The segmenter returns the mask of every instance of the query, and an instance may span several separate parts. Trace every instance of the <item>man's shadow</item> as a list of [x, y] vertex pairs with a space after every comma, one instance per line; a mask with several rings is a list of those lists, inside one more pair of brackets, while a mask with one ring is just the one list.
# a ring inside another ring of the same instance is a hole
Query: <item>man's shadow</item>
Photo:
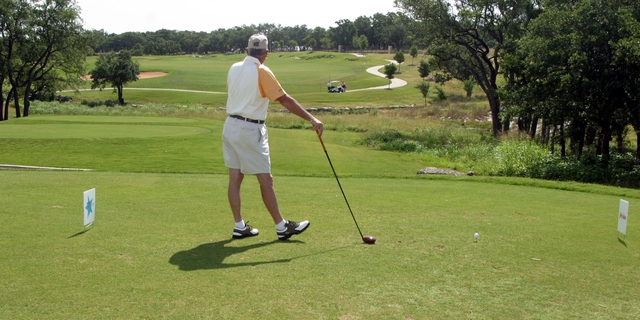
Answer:
[[270, 261], [266, 261], [239, 263], [228, 264], [223, 262], [227, 257], [253, 249], [273, 244], [282, 241], [276, 240], [269, 242], [263, 242], [241, 247], [226, 247], [225, 245], [233, 241], [232, 238], [227, 240], [202, 244], [194, 248], [184, 251], [177, 252], [171, 256], [169, 263], [179, 266], [179, 270], [187, 271], [232, 268], [234, 267], [251, 266], [274, 263], [284, 263], [289, 262], [293, 259], [282, 259]]

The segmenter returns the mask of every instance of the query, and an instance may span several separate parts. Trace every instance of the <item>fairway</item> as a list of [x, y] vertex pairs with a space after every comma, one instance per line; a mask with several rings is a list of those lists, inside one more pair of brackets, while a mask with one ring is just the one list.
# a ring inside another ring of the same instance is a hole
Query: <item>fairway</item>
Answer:
[[[393, 54], [372, 54], [362, 57], [347, 53], [305, 52], [289, 52], [285, 53], [271, 53], [265, 63], [274, 73], [285, 90], [306, 107], [367, 106], [406, 105], [423, 101], [418, 91], [414, 87], [420, 80], [414, 66], [410, 67], [413, 71], [398, 75], [396, 80], [408, 80], [410, 84], [391, 90], [360, 90], [370, 88], [387, 86], [390, 80], [367, 72], [368, 68], [389, 64]], [[245, 54], [232, 54], [230, 55], [209, 55], [199, 58], [184, 55], [174, 56], [155, 56], [133, 57], [140, 65], [141, 72], [166, 72], [166, 76], [144, 79], [128, 83], [124, 88], [124, 99], [130, 103], [142, 104], [149, 103], [188, 105], [194, 104], [219, 107], [224, 106], [226, 102], [226, 74], [233, 63], [244, 60]], [[88, 90], [92, 82], [86, 81], [78, 88], [83, 91], [63, 93], [73, 97], [74, 101], [114, 100], [116, 96], [110, 88], [103, 90]], [[327, 94], [326, 82], [331, 80], [346, 82], [348, 89], [346, 94]], [[86, 65], [88, 71], [94, 66], [96, 57], [88, 57]], [[282, 109], [278, 103], [272, 103], [271, 109]], [[66, 88], [70, 90], [77, 88]]]
[[[0, 171], [4, 199], [0, 214], [3, 273], [0, 318], [22, 319], [75, 318], [195, 318], [232, 319], [253, 317], [263, 319], [412, 319], [631, 318], [640, 313], [640, 225], [631, 223], [624, 246], [615, 235], [618, 197], [578, 192], [451, 180], [350, 178], [340, 179], [364, 233], [378, 237], [376, 245], [363, 245], [333, 178], [275, 177], [283, 212], [292, 219], [308, 219], [313, 223], [307, 232], [286, 242], [278, 241], [272, 223], [262, 204], [255, 179], [247, 179], [244, 189], [246, 217], [262, 231], [258, 237], [232, 241], [226, 191], [226, 175]], [[96, 222], [90, 230], [82, 232], [82, 191], [96, 187]], [[640, 205], [638, 198], [630, 199], [632, 209]], [[472, 239], [475, 232], [480, 234], [479, 242]]]

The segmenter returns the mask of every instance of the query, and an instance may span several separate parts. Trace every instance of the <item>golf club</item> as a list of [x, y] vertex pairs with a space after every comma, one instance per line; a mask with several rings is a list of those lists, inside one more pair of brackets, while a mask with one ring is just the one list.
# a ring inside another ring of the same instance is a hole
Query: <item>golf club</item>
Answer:
[[372, 236], [363, 236], [363, 235], [360, 229], [347, 199], [337, 175], [326, 148], [321, 136], [318, 133], [318, 137], [332, 170], [340, 189], [349, 210], [357, 228], [360, 235], [363, 241], [368, 244], [375, 244], [376, 238]]

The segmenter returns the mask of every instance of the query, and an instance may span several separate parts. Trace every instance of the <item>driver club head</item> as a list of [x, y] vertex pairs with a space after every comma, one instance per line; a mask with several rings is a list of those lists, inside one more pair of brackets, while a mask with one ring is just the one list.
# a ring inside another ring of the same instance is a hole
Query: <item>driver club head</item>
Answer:
[[375, 244], [376, 240], [376, 238], [372, 236], [363, 236], [362, 239], [365, 243], [370, 244]]

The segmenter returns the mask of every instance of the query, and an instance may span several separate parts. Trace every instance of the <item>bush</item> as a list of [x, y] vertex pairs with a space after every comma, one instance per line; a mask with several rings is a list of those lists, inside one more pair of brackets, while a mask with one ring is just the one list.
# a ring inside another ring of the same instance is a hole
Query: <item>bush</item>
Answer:
[[546, 148], [526, 138], [517, 138], [503, 141], [499, 144], [495, 151], [496, 167], [496, 174], [504, 176], [533, 177], [540, 169], [539, 164], [547, 162], [552, 156]]
[[81, 104], [84, 105], [85, 105], [91, 108], [102, 106], [113, 107], [117, 105], [117, 103], [118, 102], [109, 100], [101, 101], [92, 101], [82, 100]]
[[448, 99], [448, 96], [444, 90], [444, 89], [439, 86], [435, 86], [435, 88], [437, 92], [437, 96], [440, 101], [444, 101], [444, 100]]
[[395, 129], [387, 128], [378, 131], [372, 132], [365, 136], [365, 143], [369, 146], [383, 150], [406, 152], [428, 152], [441, 155], [447, 155], [458, 152], [472, 145], [487, 143], [481, 135], [451, 130], [443, 127], [438, 128], [429, 127], [417, 129], [411, 133], [401, 133]]
[[463, 87], [467, 97], [471, 97], [475, 86], [475, 81], [472, 79], [468, 79], [463, 82]]
[[640, 188], [640, 165], [636, 164], [634, 155], [630, 153], [624, 154], [612, 154], [608, 162], [599, 155], [585, 153], [580, 161], [569, 158], [562, 158], [549, 152], [547, 148], [527, 138], [510, 138], [498, 141], [489, 134], [472, 134], [464, 131], [443, 127], [438, 128], [426, 127], [410, 133], [405, 133], [389, 128], [367, 134], [364, 142], [370, 146], [382, 150], [424, 154], [429, 159], [437, 158], [448, 161], [451, 168], [462, 165], [481, 175], [513, 176], [520, 177], [602, 184], [631, 188]]
[[640, 188], [640, 165], [635, 163], [635, 157], [630, 154], [622, 154], [612, 153], [607, 164], [602, 156], [590, 153], [583, 155], [580, 161], [569, 158], [565, 158], [553, 157], [539, 164], [535, 174], [529, 177], [550, 180], [573, 181], [588, 183], [593, 183], [623, 187], [632, 188]]

